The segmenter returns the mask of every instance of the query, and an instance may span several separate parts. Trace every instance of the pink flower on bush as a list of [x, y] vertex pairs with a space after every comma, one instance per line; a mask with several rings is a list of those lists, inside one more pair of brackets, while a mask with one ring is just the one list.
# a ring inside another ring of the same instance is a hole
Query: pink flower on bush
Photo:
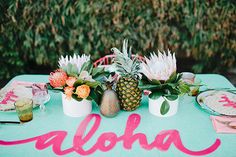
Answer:
[[66, 72], [61, 69], [59, 69], [55, 70], [56, 71], [50, 73], [49, 80], [51, 86], [55, 88], [60, 87], [61, 87], [65, 86], [66, 82], [68, 76], [67, 76]]
[[64, 92], [66, 96], [66, 99], [71, 99], [73, 92], [73, 90], [76, 88], [72, 87], [67, 86], [67, 87], [64, 88]]
[[77, 79], [74, 77], [68, 77], [66, 81], [66, 83], [69, 87], [73, 87], [73, 86]]

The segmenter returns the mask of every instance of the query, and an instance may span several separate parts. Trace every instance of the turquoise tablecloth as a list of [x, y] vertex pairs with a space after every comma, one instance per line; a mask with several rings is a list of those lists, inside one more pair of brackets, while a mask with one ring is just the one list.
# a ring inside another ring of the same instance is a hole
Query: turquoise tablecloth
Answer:
[[[138, 123], [140, 116], [140, 124], [135, 130], [133, 134], [143, 133], [142, 136], [146, 135], [149, 144], [153, 142], [157, 134], [162, 135], [169, 132], [166, 130], [171, 130], [179, 134], [184, 147], [192, 151], [201, 151], [210, 147], [215, 143], [216, 147], [201, 153], [211, 157], [220, 157], [224, 156], [231, 157], [236, 157], [236, 134], [217, 134], [214, 130], [210, 119], [210, 115], [197, 108], [194, 97], [184, 96], [181, 100], [178, 112], [175, 116], [167, 118], [161, 118], [151, 115], [148, 111], [148, 107], [147, 98], [144, 97], [140, 108], [132, 112], [126, 112], [122, 111], [114, 118], [105, 118], [100, 115], [97, 107], [93, 104], [93, 116], [102, 118], [98, 129], [83, 147], [84, 151], [90, 149], [96, 142], [101, 134], [107, 132], [114, 132], [104, 137], [111, 140], [115, 133], [119, 137], [124, 134], [128, 117], [133, 118], [133, 122], [129, 127]], [[59, 155], [58, 150], [65, 150], [69, 148], [72, 148], [74, 136], [78, 127], [85, 117], [79, 118], [71, 118], [64, 115], [62, 109], [61, 94], [50, 92], [51, 98], [50, 102], [46, 104], [47, 114], [41, 117], [38, 107], [34, 109], [34, 117], [32, 121], [24, 124], [25, 125], [0, 125], [0, 157], [10, 157], [15, 156], [24, 157], [32, 156], [37, 157], [46, 156], [50, 156], [50, 157]], [[100, 156], [104, 157], [119, 156], [141, 156], [181, 157], [190, 156], [188, 152], [184, 151], [179, 142], [178, 136], [172, 136], [166, 136], [164, 142], [168, 143], [167, 138], [177, 145], [171, 144], [169, 148], [164, 145], [159, 142], [159, 148], [148, 148], [144, 145], [140, 146], [139, 142], [135, 141], [132, 145], [132, 148], [127, 149], [129, 146], [127, 141], [117, 141], [116, 145], [112, 149], [106, 148], [102, 151], [99, 149], [87, 156]], [[227, 79], [220, 75], [208, 74], [196, 75], [200, 79], [211, 88], [235, 88]], [[11, 80], [15, 80], [41, 82], [47, 82], [48, 76], [44, 75], [20, 75]], [[17, 116], [15, 112], [0, 112], [0, 120], [18, 120]], [[64, 153], [64, 156], [83, 156], [80, 154], [76, 153], [76, 147]], [[60, 147], [55, 143], [60, 142], [61, 138], [57, 137], [58, 133], [67, 134]], [[20, 144], [14, 145], [8, 145], [7, 141], [13, 141], [22, 140], [24, 139], [28, 139]], [[44, 135], [50, 132], [56, 133], [51, 138], [44, 136], [37, 137], [35, 136]], [[91, 129], [95, 119], [90, 122], [85, 135]], [[110, 142], [105, 142], [108, 147]], [[54, 143], [53, 147], [49, 144]], [[31, 137], [35, 137], [37, 138], [30, 139]], [[60, 132], [53, 132], [54, 131], [62, 131]], [[81, 137], [84, 139], [87, 137]], [[140, 134], [136, 136], [141, 136]]]

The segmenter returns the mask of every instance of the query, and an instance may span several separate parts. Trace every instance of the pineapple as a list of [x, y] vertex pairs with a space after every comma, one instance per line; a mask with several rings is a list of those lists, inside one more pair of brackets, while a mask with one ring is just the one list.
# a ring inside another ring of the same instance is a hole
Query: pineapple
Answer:
[[136, 56], [132, 60], [131, 47], [129, 49], [129, 53], [128, 50], [128, 40], [124, 40], [123, 45], [122, 52], [120, 52], [117, 48], [113, 48], [111, 49], [114, 53], [115, 54], [114, 63], [116, 67], [116, 69], [120, 76], [116, 86], [116, 90], [120, 103], [122, 109], [128, 111], [132, 111], [138, 108], [140, 105], [142, 94], [141, 90], [138, 87], [138, 82], [141, 76], [139, 72], [140, 70], [140, 62]]

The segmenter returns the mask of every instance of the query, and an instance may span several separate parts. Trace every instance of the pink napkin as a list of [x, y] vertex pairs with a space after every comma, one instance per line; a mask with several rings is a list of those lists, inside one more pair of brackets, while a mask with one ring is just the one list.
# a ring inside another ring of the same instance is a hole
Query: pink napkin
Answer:
[[209, 117], [211, 118], [213, 125], [213, 126], [217, 133], [227, 133], [236, 134], [236, 117], [232, 117], [220, 116], [213, 116]]

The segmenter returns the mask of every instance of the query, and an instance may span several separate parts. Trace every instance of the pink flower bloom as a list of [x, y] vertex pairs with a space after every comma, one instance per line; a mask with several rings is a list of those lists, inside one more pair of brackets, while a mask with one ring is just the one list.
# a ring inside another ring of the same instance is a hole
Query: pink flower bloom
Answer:
[[67, 86], [67, 87], [64, 88], [64, 92], [66, 96], [66, 99], [71, 99], [73, 92], [73, 90], [76, 88], [72, 87]]
[[169, 79], [172, 74], [176, 72], [176, 61], [175, 54], [171, 54], [169, 50], [168, 51], [167, 55], [164, 50], [162, 54], [159, 50], [157, 56], [155, 53], [151, 54], [150, 58], [145, 57], [146, 63], [144, 62], [143, 61], [141, 67], [142, 65], [141, 73], [142, 73], [150, 80], [160, 80], [165, 81]]
[[56, 71], [50, 73], [49, 80], [51, 86], [55, 88], [57, 87], [61, 87], [65, 86], [67, 78], [68, 77], [66, 73], [61, 69], [59, 69], [55, 70]]
[[74, 77], [68, 77], [67, 81], [66, 79], [66, 83], [69, 87], [73, 87], [73, 86], [77, 79]]

